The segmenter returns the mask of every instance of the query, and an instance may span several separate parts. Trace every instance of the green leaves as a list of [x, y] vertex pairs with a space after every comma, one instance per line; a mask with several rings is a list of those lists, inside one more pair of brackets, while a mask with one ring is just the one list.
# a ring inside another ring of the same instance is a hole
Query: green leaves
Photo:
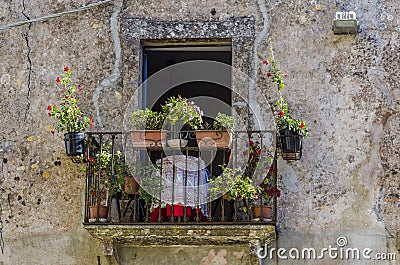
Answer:
[[[90, 117], [83, 116], [83, 111], [79, 108], [78, 104], [78, 100], [75, 94], [76, 94], [77, 90], [76, 86], [71, 85], [71, 78], [72, 74], [68, 67], [65, 67], [65, 73], [60, 75], [62, 78], [57, 78], [57, 83], [60, 83], [66, 91], [61, 103], [60, 108], [55, 105], [46, 107], [49, 111], [48, 116], [56, 118], [58, 122], [57, 127], [57, 131], [78, 132], [84, 132], [87, 128], [92, 127], [93, 119]], [[79, 88], [78, 93], [83, 89]]]
[[218, 112], [217, 116], [214, 122], [213, 123], [213, 128], [216, 130], [228, 130], [233, 131], [236, 122], [235, 118], [229, 115], [222, 113]]
[[147, 109], [134, 111], [132, 114], [132, 126], [134, 129], [141, 130], [147, 129], [148, 130], [157, 130], [161, 129], [164, 121], [165, 117], [162, 113], [158, 113], [150, 110], [151, 109], [145, 108]]
[[171, 96], [165, 103], [162, 107], [162, 111], [165, 116], [165, 120], [171, 125], [173, 126], [179, 121], [190, 126], [192, 129], [196, 129], [201, 126], [202, 122], [202, 117], [203, 113], [199, 107], [192, 101], [190, 101], [183, 97], [179, 95], [177, 97]]
[[277, 130], [287, 128], [292, 131], [297, 133], [301, 136], [306, 137], [309, 135], [309, 130], [306, 122], [300, 119], [295, 119], [291, 117], [288, 105], [287, 103], [281, 94], [281, 91], [285, 88], [284, 79], [287, 75], [280, 70], [277, 65], [274, 57], [274, 53], [272, 45], [273, 44], [271, 41], [271, 46], [268, 55], [268, 60], [263, 61], [263, 64], [270, 65], [267, 75], [273, 82], [277, 83], [280, 99], [275, 103], [274, 108], [277, 112], [276, 126]]

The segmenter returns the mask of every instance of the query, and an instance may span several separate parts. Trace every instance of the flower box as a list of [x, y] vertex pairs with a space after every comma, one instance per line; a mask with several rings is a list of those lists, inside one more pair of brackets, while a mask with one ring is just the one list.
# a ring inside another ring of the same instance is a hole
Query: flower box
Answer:
[[199, 147], [206, 147], [211, 148], [215, 147], [220, 148], [228, 148], [230, 145], [232, 141], [232, 137], [230, 133], [228, 131], [224, 130], [225, 131], [217, 130], [197, 130], [195, 131], [197, 143]]
[[133, 130], [132, 132], [131, 130], [132, 143], [133, 147], [140, 148], [157, 147], [161, 147], [165, 146], [166, 142], [166, 131], [158, 130]]

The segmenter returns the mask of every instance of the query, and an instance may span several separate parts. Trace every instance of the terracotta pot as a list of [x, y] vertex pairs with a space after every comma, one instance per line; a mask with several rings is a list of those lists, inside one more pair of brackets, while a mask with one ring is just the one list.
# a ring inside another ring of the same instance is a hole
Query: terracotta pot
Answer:
[[108, 207], [106, 206], [90, 206], [89, 209], [89, 214], [90, 212], [89, 218], [97, 218], [97, 207], [99, 207], [98, 211], [99, 215], [99, 218], [107, 218], [108, 216]]
[[254, 218], [258, 218], [262, 217], [262, 209], [261, 205], [253, 205], [255, 206], [251, 206], [252, 216]]
[[264, 218], [271, 219], [271, 217], [272, 207], [270, 206], [262, 205], [261, 211], [263, 219]]
[[138, 193], [139, 185], [135, 177], [127, 177], [125, 178], [125, 182], [124, 191], [128, 194], [132, 194], [130, 195], [136, 194]]
[[131, 130], [132, 143], [133, 147], [161, 147], [165, 146], [166, 138], [166, 131], [156, 130], [133, 130], [132, 132]]
[[195, 133], [196, 133], [196, 137], [197, 143], [199, 147], [208, 147], [227, 148], [230, 146], [232, 139], [231, 135], [228, 131], [210, 130], [196, 130]]

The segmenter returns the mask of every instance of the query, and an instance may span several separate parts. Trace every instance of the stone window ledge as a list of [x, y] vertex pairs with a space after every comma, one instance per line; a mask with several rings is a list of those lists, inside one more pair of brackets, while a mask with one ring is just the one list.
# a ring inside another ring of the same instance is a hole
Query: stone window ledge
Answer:
[[241, 224], [235, 225], [157, 225], [150, 224], [132, 225], [99, 225], [85, 224], [84, 227], [93, 237], [105, 241], [112, 241], [121, 244], [138, 245], [142, 246], [151, 245], [161, 245], [165, 246], [180, 245], [227, 245], [248, 244], [255, 241], [264, 242], [272, 242], [275, 238], [275, 226], [270, 224], [251, 224], [245, 225]]

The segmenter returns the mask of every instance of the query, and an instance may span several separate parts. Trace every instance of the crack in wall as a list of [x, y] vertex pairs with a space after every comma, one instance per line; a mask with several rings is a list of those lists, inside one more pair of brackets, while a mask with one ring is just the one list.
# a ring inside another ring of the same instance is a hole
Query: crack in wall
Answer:
[[110, 28], [111, 36], [113, 43], [113, 48], [115, 56], [115, 60], [113, 72], [107, 78], [103, 79], [99, 85], [95, 90], [93, 94], [92, 99], [94, 105], [96, 116], [96, 120], [100, 127], [102, 126], [102, 122], [100, 114], [100, 110], [99, 101], [101, 91], [106, 87], [110, 87], [114, 83], [116, 83], [120, 75], [121, 53], [121, 45], [119, 36], [118, 21], [118, 16], [121, 11], [122, 7], [122, 1], [116, 1], [114, 4], [114, 11], [110, 19]]
[[[31, 49], [29, 42], [29, 31], [30, 33], [32, 23], [29, 23], [28, 28], [25, 34], [25, 39], [28, 51], [27, 52], [27, 59], [29, 66], [27, 81], [27, 105], [25, 110], [24, 119], [23, 121], [26, 122], [27, 116], [30, 109], [31, 101], [30, 102], [31, 90], [31, 82], [32, 66], [32, 62], [30, 57]], [[23, 9], [22, 13], [24, 17], [28, 20], [30, 20], [30, 18], [26, 13], [25, 0], [23, 0], [22, 3]]]

